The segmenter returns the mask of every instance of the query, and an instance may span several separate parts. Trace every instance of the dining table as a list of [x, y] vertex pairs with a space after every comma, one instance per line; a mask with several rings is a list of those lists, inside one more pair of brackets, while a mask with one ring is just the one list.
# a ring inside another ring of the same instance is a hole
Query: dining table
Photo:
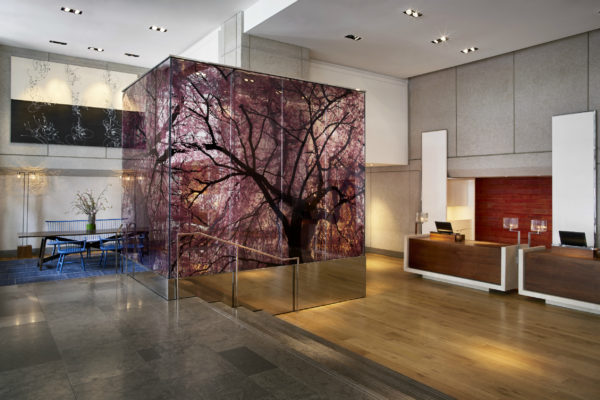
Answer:
[[[109, 238], [123, 235], [123, 228], [109, 228], [105, 229], [97, 229], [93, 231], [81, 230], [44, 231], [32, 232], [23, 232], [17, 234], [19, 238], [41, 238], [38, 261], [38, 266], [41, 272], [44, 263], [56, 259], [61, 255], [58, 254], [46, 255], [46, 244], [48, 240], [71, 241], [75, 241], [74, 237], [79, 237], [103, 235]], [[88, 243], [88, 247], [100, 247], [92, 242]], [[118, 256], [117, 258], [117, 265], [118, 263]]]

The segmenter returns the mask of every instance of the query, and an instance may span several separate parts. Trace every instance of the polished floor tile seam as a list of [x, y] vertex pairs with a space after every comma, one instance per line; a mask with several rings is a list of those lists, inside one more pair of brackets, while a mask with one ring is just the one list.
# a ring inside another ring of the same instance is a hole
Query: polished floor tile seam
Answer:
[[386, 398], [359, 384], [353, 380], [342, 375], [326, 367], [300, 352], [295, 350], [249, 324], [237, 318], [238, 310], [234, 309], [230, 312], [219, 308], [220, 307], [211, 306], [213, 310], [229, 319], [234, 321], [242, 327], [250, 332], [267, 340], [276, 342], [287, 353], [303, 361], [327, 374], [337, 380], [341, 381], [370, 397], [377, 399], [385, 400]]

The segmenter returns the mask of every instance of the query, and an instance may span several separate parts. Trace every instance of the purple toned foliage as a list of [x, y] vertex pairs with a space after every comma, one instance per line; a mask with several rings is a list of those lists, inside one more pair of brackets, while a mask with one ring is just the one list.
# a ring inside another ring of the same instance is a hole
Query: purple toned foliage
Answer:
[[[123, 120], [124, 168], [143, 178], [124, 182], [123, 216], [150, 230], [151, 267], [171, 276], [175, 269], [176, 233], [199, 231], [281, 257], [299, 257], [302, 263], [363, 255], [364, 249], [364, 93], [343, 88], [267, 75], [186, 60], [171, 58], [140, 79], [125, 92]], [[235, 249], [230, 246], [199, 237], [184, 239], [179, 250], [182, 257], [180, 277], [230, 271]], [[280, 260], [245, 251], [240, 253], [241, 269], [283, 264]]]

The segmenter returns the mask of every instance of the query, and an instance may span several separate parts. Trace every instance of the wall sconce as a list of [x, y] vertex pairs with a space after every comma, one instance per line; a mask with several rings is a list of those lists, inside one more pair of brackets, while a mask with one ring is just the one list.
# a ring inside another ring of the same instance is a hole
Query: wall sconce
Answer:
[[123, 173], [118, 177], [123, 181], [129, 181], [127, 182], [138, 180], [136, 181], [140, 181], [140, 182], [144, 180], [144, 178], [142, 175], [138, 175], [135, 173]]
[[530, 231], [528, 234], [528, 246], [531, 246], [531, 234], [534, 233], [539, 235], [539, 234], [547, 232], [547, 221], [545, 220], [538, 220], [532, 219], [531, 222]]
[[514, 218], [504, 217], [503, 220], [503, 225], [504, 229], [508, 229], [511, 232], [517, 232], [518, 234], [518, 245], [520, 245], [520, 232], [521, 231], [517, 230], [518, 226], [518, 218]]
[[422, 212], [417, 212], [416, 215], [415, 230], [415, 234], [418, 234], [418, 229], [419, 225], [422, 225], [423, 223], [428, 221], [428, 213]]

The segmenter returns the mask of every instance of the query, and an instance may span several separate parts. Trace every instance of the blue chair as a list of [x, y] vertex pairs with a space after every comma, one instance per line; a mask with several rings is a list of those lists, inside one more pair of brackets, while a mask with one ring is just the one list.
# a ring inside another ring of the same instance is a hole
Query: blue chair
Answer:
[[79, 241], [73, 240], [75, 241], [56, 241], [57, 251], [59, 255], [59, 259], [57, 265], [57, 272], [62, 272], [63, 267], [66, 256], [79, 253], [80, 254], [81, 264], [83, 271], [85, 271], [85, 266], [84, 262], [83, 253], [87, 251], [87, 245], [86, 240]]
[[99, 238], [99, 245], [101, 252], [100, 264], [104, 267], [106, 266], [106, 262], [108, 257], [108, 252], [121, 252], [123, 248], [122, 238], [116, 237], [118, 238]]
[[131, 251], [133, 253], [138, 253], [139, 258], [139, 262], [142, 262], [143, 252], [144, 247], [145, 233], [139, 233], [137, 234], [132, 234], [127, 237], [126, 245], [127, 251]]

